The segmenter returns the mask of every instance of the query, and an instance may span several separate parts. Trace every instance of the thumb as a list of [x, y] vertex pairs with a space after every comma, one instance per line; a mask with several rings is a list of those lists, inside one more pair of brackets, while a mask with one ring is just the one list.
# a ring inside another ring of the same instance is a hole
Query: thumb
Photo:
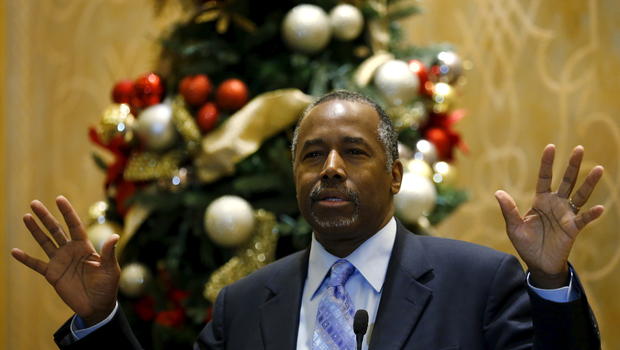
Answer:
[[117, 262], [115, 254], [115, 249], [116, 245], [120, 238], [120, 236], [116, 234], [112, 234], [104, 244], [101, 251], [102, 265], [107, 267], [112, 266], [116, 266]]
[[507, 232], [509, 234], [521, 223], [522, 219], [519, 213], [516, 203], [510, 195], [504, 191], [498, 190], [494, 194], [497, 201], [499, 205], [506, 224]]

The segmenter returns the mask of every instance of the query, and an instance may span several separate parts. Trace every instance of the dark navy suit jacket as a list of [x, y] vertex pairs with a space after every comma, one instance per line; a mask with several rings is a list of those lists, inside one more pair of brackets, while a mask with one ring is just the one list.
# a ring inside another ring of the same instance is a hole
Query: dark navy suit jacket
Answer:
[[[370, 350], [418, 349], [422, 350], [483, 349], [600, 349], [600, 341], [596, 321], [589, 308], [585, 294], [578, 282], [575, 287], [582, 291], [579, 300], [567, 303], [552, 303], [528, 292], [523, 271], [517, 259], [513, 256], [484, 247], [461, 241], [414, 235], [399, 224], [394, 247], [390, 260], [374, 327], [371, 331]], [[222, 290], [215, 304], [212, 320], [200, 334], [194, 346], [195, 349], [263, 349], [268, 350], [295, 349], [303, 287], [307, 272], [308, 254], [305, 250], [279, 260]], [[79, 341], [63, 345], [69, 330], [67, 322], [54, 336], [62, 349], [95, 349], [101, 347], [111, 349], [140, 349], [121, 311], [112, 322]]]

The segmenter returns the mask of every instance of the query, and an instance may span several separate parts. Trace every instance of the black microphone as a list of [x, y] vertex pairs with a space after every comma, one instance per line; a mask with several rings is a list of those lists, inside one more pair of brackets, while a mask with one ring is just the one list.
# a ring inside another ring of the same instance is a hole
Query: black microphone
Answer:
[[368, 325], [368, 314], [366, 310], [362, 309], [357, 310], [354, 316], [353, 327], [354, 332], [356, 336], [357, 350], [362, 350], [362, 342], [363, 338], [367, 331]]

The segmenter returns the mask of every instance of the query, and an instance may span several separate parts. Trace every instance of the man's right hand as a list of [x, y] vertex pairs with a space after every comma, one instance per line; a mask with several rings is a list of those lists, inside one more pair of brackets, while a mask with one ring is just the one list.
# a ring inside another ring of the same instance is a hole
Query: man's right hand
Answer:
[[28, 267], [44, 276], [53, 287], [66, 304], [90, 326], [102, 321], [112, 312], [116, 304], [116, 299], [119, 282], [120, 269], [115, 257], [114, 248], [119, 238], [118, 234], [113, 236], [104, 243], [100, 256], [96, 251], [87, 237], [83, 224], [68, 200], [62, 196], [56, 197], [56, 203], [68, 228], [69, 236], [56, 219], [40, 201], [34, 200], [31, 204], [32, 210], [49, 232], [49, 236], [41, 229], [31, 214], [26, 214], [23, 219], [27, 228], [49, 258], [47, 263], [35, 258], [16, 248], [11, 251], [13, 257]]

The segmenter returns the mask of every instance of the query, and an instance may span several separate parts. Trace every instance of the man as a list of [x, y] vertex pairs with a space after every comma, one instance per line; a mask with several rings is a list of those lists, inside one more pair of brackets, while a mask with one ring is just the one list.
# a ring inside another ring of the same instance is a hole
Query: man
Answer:
[[[398, 157], [396, 136], [388, 117], [374, 102], [360, 95], [344, 91], [336, 91], [320, 98], [304, 112], [296, 130], [292, 149], [298, 206], [314, 231], [310, 249], [286, 257], [223, 289], [214, 308], [213, 319], [201, 333], [195, 345], [199, 349], [355, 349], [355, 338], [351, 327], [354, 310], [363, 309], [369, 312], [370, 326], [363, 345], [367, 349], [600, 349], [598, 332], [584, 293], [566, 258], [580, 230], [601, 215], [604, 209], [599, 205], [579, 213], [602, 175], [602, 166], [593, 167], [584, 183], [571, 197], [583, 154], [580, 145], [573, 152], [558, 192], [550, 192], [551, 172], [555, 148], [550, 144], [543, 152], [533, 207], [522, 217], [510, 195], [500, 190], [495, 194], [505, 219], [508, 235], [530, 272], [527, 282], [518, 261], [512, 256], [469, 243], [411, 234], [394, 219], [393, 197], [399, 190], [404, 169]], [[51, 260], [47, 263], [33, 258], [15, 248], [12, 253], [16, 259], [43, 275], [78, 316], [67, 322], [55, 335], [56, 342], [65, 349], [121, 348], [134, 349], [140, 348], [116, 302], [119, 268], [113, 254], [117, 236], [106, 241], [99, 256], [86, 238], [83, 226], [67, 200], [59, 196], [57, 204], [68, 226], [70, 237], [40, 202], [32, 201], [32, 208], [54, 240], [49, 239], [28, 213], [24, 218], [24, 223]]]

